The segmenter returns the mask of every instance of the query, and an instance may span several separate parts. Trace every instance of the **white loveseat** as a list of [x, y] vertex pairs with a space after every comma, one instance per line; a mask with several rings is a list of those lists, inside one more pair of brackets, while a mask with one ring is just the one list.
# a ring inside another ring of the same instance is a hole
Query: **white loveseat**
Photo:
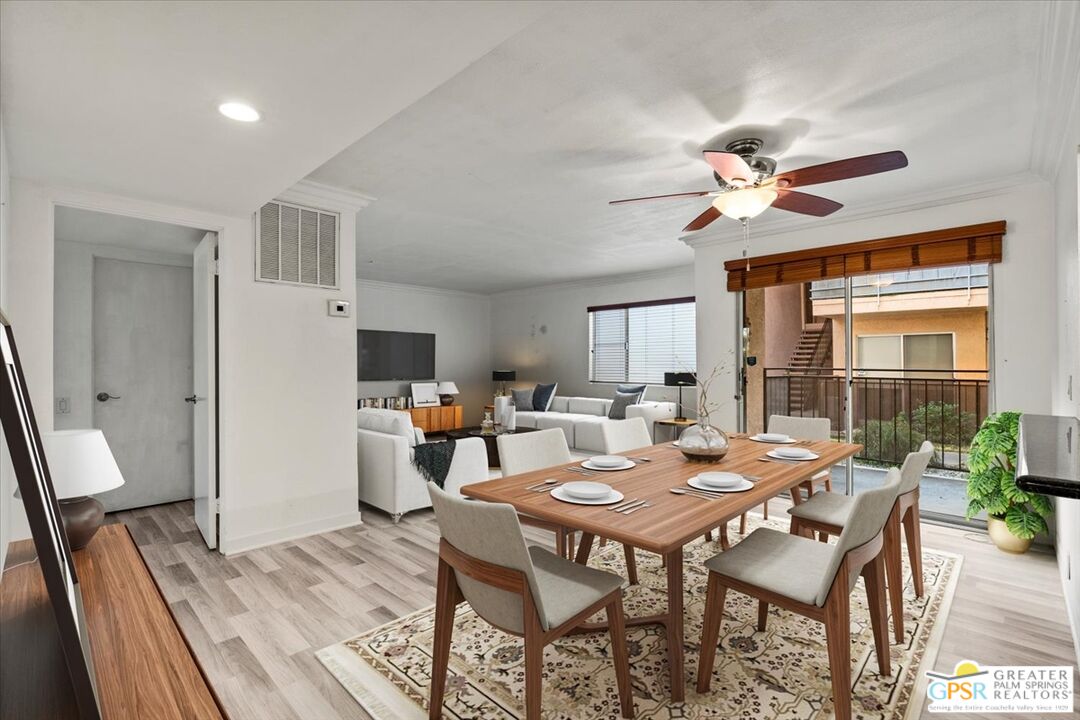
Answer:
[[[612, 403], [612, 399], [554, 396], [547, 411], [519, 410], [515, 412], [517, 426], [542, 429], [559, 428], [564, 432], [569, 446], [578, 450], [590, 452], [605, 452], [600, 428], [602, 424], [613, 421], [607, 417]], [[643, 417], [652, 435], [655, 421], [676, 417], [676, 404], [671, 402], [650, 402], [646, 401], [626, 407], [626, 418]]]
[[[363, 502], [389, 513], [396, 524], [406, 512], [431, 506], [427, 488], [427, 481], [412, 463], [415, 445], [425, 443], [423, 431], [413, 426], [410, 414], [398, 411], [366, 408], [357, 410], [357, 444], [359, 499]], [[448, 492], [459, 496], [461, 486], [488, 479], [487, 456], [484, 441], [478, 437], [457, 440], [454, 457], [443, 488]]]

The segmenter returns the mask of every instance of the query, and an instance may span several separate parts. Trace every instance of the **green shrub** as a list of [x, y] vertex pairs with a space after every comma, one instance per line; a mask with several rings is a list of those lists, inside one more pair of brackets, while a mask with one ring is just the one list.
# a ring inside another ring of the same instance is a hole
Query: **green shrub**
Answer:
[[917, 427], [911, 424], [906, 415], [902, 414], [891, 420], [871, 420], [866, 422], [864, 428], [857, 428], [854, 433], [854, 442], [864, 446], [863, 455], [868, 458], [894, 464], [901, 464], [908, 453], [917, 450], [926, 438]]
[[967, 487], [969, 502], [966, 515], [969, 519], [984, 510], [991, 516], [1004, 520], [1010, 531], [1019, 538], [1030, 539], [1039, 533], [1048, 531], [1046, 519], [1053, 511], [1052, 503], [1045, 496], [1021, 490], [1015, 483], [1015, 466], [1020, 412], [1002, 412], [988, 416], [972, 441], [968, 461], [970, 472]]
[[977, 419], [974, 413], [960, 412], [957, 404], [934, 401], [920, 406], [912, 412], [910, 421], [914, 431], [926, 438], [930, 438], [937, 446], [966, 447], [974, 436], [978, 428]]

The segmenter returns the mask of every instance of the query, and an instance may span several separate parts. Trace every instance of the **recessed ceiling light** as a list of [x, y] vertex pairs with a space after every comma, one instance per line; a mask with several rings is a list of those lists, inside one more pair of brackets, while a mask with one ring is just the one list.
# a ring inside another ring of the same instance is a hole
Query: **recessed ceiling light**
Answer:
[[225, 102], [218, 107], [220, 113], [231, 119], [242, 122], [256, 122], [261, 118], [260, 113], [254, 108], [244, 103], [236, 102]]

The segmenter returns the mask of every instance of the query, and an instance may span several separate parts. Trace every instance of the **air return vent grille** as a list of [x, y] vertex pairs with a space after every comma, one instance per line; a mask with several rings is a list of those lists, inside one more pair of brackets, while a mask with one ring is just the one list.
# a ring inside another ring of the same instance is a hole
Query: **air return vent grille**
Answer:
[[275, 282], [322, 287], [337, 288], [338, 218], [336, 214], [278, 201], [267, 202], [260, 210], [256, 230], [256, 279], [260, 281]]

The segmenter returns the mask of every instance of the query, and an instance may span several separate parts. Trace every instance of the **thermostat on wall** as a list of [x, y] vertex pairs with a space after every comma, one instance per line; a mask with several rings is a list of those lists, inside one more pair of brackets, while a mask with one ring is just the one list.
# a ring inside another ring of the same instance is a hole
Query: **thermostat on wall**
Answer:
[[350, 304], [348, 301], [338, 300], [328, 300], [328, 316], [344, 317], [348, 317], [350, 313]]

